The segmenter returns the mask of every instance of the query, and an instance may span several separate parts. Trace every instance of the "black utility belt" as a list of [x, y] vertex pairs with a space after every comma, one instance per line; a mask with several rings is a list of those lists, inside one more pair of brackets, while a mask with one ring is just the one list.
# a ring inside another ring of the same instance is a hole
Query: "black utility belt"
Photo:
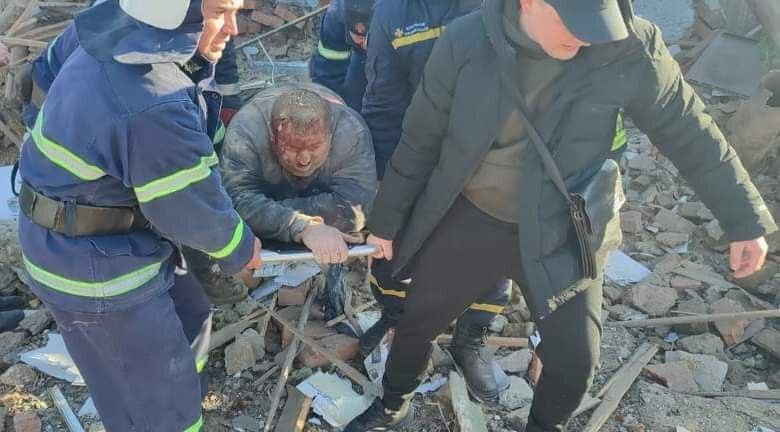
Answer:
[[21, 212], [38, 225], [48, 229], [71, 237], [122, 234], [144, 230], [149, 227], [149, 222], [142, 214], [139, 207], [102, 207], [82, 205], [72, 201], [61, 201], [47, 197], [36, 191], [24, 182], [21, 187], [19, 202]]

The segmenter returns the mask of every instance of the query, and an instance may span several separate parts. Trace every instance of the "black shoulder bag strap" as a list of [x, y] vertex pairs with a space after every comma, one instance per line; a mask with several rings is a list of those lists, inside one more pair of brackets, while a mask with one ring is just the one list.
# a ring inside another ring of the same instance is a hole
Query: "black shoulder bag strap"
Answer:
[[572, 221], [576, 231], [580, 254], [582, 269], [585, 276], [594, 279], [598, 276], [596, 267], [595, 248], [593, 240], [593, 228], [587, 213], [585, 198], [580, 194], [569, 191], [552, 155], [545, 144], [543, 139], [526, 115], [524, 99], [519, 89], [509, 75], [508, 65], [499, 61], [501, 77], [505, 85], [509, 90], [514, 100], [519, 117], [526, 129], [534, 146], [541, 158], [546, 171], [553, 182], [568, 204]]

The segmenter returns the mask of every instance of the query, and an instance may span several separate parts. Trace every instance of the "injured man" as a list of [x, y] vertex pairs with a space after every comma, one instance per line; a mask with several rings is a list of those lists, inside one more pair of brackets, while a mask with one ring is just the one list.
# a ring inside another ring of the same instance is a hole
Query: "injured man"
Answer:
[[[293, 85], [274, 87], [258, 93], [235, 116], [225, 136], [221, 166], [224, 184], [239, 214], [266, 245], [268, 240], [296, 244], [311, 250], [319, 264], [338, 264], [347, 260], [349, 244], [363, 242], [358, 233], [364, 227], [365, 215], [369, 210], [377, 189], [377, 179], [370, 133], [360, 116], [346, 105], [337, 95], [326, 88], [315, 84], [297, 83]], [[334, 269], [341, 273], [341, 266], [332, 266], [328, 279], [332, 280]]]

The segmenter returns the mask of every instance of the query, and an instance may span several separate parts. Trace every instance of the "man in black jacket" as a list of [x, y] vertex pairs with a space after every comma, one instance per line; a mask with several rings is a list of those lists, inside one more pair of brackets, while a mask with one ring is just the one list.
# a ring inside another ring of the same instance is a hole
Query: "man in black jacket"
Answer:
[[[543, 339], [539, 352], [544, 368], [535, 392], [526, 432], [562, 431], [590, 385], [599, 356], [602, 277], [586, 278], [579, 263], [580, 253], [567, 203], [547, 174], [522, 122], [509, 88], [498, 78], [506, 73], [523, 95], [523, 109], [546, 145], [570, 190], [586, 184], [609, 156], [624, 111], [675, 165], [722, 225], [732, 243], [730, 262], [735, 277], [745, 277], [761, 268], [768, 248], [764, 236], [778, 227], [736, 155], [680, 73], [656, 26], [633, 15], [629, 0], [486, 0], [482, 9], [450, 24], [435, 46], [420, 85], [405, 116], [401, 140], [389, 164], [368, 223], [370, 242], [383, 250], [376, 257], [392, 260], [396, 274], [411, 263], [426, 271], [415, 273], [393, 343], [384, 380], [384, 396], [346, 427], [346, 432], [382, 431], [409, 418], [409, 401], [429, 358], [429, 342], [472, 302], [503, 277], [511, 277], [520, 285]], [[614, 239], [599, 249], [616, 247]]]

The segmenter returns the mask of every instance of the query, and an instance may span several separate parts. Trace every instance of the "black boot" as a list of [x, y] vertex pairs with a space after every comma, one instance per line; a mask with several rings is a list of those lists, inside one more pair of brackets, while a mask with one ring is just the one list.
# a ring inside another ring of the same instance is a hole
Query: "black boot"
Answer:
[[367, 357], [378, 345], [389, 330], [397, 325], [398, 319], [383, 312], [381, 318], [360, 337], [359, 344], [359, 350], [363, 357]]
[[497, 403], [499, 399], [499, 394], [509, 387], [509, 380], [495, 359], [493, 355], [485, 346], [487, 332], [487, 328], [467, 324], [463, 324], [459, 321], [456, 326], [455, 334], [450, 350], [457, 368], [465, 379], [468, 389], [473, 397], [483, 403]]
[[394, 430], [398, 430], [408, 424], [413, 418], [413, 409], [409, 401], [405, 401], [398, 410], [393, 410], [386, 408], [382, 400], [377, 397], [370, 407], [347, 425], [343, 432], [378, 432]]
[[24, 312], [21, 310], [13, 310], [9, 311], [0, 311], [0, 332], [5, 332], [13, 329], [17, 327], [18, 323], [24, 318]]

